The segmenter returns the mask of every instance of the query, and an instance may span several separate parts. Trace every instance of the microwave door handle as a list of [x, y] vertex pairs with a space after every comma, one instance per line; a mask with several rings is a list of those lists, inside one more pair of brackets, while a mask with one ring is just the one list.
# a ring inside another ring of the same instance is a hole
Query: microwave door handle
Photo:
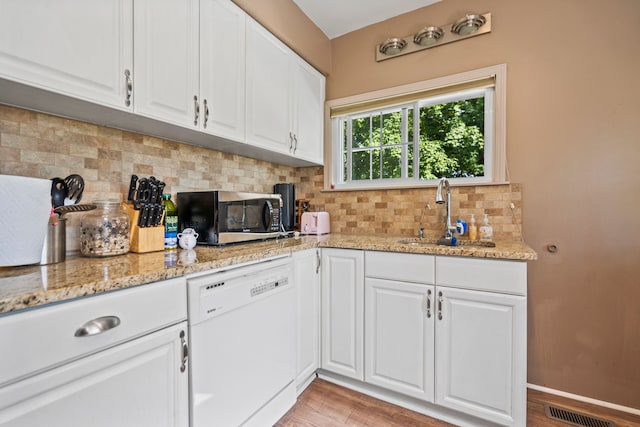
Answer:
[[271, 222], [273, 217], [272, 212], [273, 212], [273, 208], [272, 203], [268, 200], [266, 200], [263, 207], [263, 215], [262, 215], [264, 230], [266, 231], [270, 231], [271, 229]]

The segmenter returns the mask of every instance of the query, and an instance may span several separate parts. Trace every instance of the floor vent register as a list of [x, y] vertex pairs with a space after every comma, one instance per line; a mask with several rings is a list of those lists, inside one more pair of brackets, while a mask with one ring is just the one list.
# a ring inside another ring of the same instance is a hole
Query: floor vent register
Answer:
[[613, 422], [586, 414], [548, 404], [544, 404], [545, 412], [548, 418], [561, 421], [575, 426], [584, 427], [617, 427]]

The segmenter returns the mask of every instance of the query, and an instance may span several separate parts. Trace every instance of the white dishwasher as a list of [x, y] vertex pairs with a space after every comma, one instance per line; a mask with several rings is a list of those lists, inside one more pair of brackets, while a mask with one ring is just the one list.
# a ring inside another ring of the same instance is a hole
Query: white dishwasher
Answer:
[[295, 386], [294, 382], [296, 365], [295, 293], [291, 275], [290, 258], [284, 257], [188, 279], [188, 292], [191, 351], [191, 427], [212, 426], [271, 426], [295, 403]]

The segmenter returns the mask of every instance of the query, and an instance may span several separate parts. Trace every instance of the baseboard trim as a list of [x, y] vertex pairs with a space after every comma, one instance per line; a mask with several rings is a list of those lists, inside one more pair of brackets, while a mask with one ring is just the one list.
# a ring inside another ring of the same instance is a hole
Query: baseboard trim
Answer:
[[568, 398], [579, 401], [607, 408], [640, 416], [640, 409], [637, 409], [616, 404], [591, 398], [562, 391], [527, 383], [528, 388], [546, 393]]

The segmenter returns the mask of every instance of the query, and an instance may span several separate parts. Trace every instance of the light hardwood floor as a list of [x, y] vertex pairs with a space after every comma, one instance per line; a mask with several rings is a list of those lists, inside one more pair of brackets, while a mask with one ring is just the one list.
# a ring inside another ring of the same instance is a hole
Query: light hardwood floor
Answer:
[[[276, 427], [337, 427], [341, 426], [364, 427], [436, 427], [450, 426], [452, 425], [379, 400], [317, 378], [298, 398], [296, 405], [276, 423]], [[528, 389], [527, 427], [567, 427], [569, 424], [547, 418], [544, 412], [543, 403], [548, 402], [563, 408], [572, 409], [614, 422], [617, 427], [640, 427], [640, 417], [537, 391]]]

